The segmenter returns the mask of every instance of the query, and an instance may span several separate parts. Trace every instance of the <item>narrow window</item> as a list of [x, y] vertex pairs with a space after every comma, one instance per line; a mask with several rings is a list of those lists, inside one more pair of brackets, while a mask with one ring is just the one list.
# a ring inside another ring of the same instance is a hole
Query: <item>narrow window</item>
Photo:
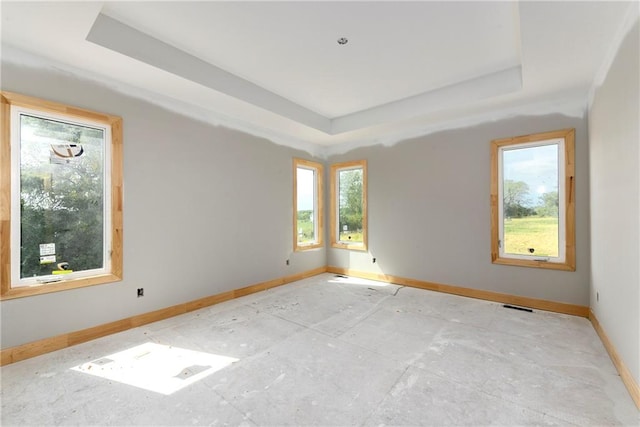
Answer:
[[2, 271], [2, 298], [12, 298], [121, 280], [122, 261], [121, 138], [121, 118], [87, 111], [16, 94], [2, 92], [3, 123], [1, 192], [10, 206], [2, 211], [2, 222], [9, 225], [10, 233], [2, 233], [2, 247], [11, 249], [2, 252], [2, 265], [10, 265], [10, 273]]
[[323, 168], [322, 164], [300, 159], [294, 159], [294, 216], [293, 220], [294, 230], [294, 250], [298, 251], [322, 247], [323, 243]]
[[335, 164], [331, 166], [331, 241], [332, 247], [362, 250], [366, 250], [367, 246], [367, 169], [366, 160]]
[[574, 179], [574, 130], [570, 129], [492, 141], [492, 259], [493, 263], [575, 271]]

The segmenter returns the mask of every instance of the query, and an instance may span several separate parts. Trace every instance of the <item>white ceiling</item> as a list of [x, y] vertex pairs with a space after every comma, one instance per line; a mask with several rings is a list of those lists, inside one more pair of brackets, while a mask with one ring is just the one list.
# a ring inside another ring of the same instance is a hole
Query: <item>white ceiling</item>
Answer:
[[[463, 123], [473, 117], [504, 114], [531, 106], [544, 109], [570, 99], [585, 102], [588, 91], [631, 5], [626, 2], [309, 2], [5, 2], [1, 2], [3, 59], [16, 61], [24, 51], [37, 57], [181, 112], [289, 144], [302, 143], [328, 146], [374, 143], [420, 134], [446, 123]], [[336, 42], [341, 36], [349, 40], [344, 46]]]

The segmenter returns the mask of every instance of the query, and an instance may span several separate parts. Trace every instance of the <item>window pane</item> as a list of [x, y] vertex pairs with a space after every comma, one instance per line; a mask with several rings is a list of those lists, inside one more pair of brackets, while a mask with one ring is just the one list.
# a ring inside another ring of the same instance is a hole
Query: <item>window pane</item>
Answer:
[[20, 228], [21, 238], [20, 261], [20, 278], [49, 275], [55, 270], [61, 270], [60, 263], [68, 263], [68, 269], [74, 271], [104, 268], [104, 162], [105, 130], [22, 114], [20, 118]]
[[301, 168], [297, 168], [297, 241], [302, 244], [309, 243], [314, 243], [316, 240], [316, 226], [317, 220], [315, 202], [315, 190], [316, 186], [315, 179], [315, 171], [311, 169]]
[[504, 253], [537, 257], [559, 257], [559, 207], [558, 186], [559, 178], [558, 155], [559, 144], [554, 144], [507, 149], [503, 150], [503, 221], [504, 233], [503, 237]]
[[350, 243], [352, 242], [363, 243], [363, 169], [359, 168], [357, 169], [341, 170], [338, 172], [339, 190], [339, 205], [338, 209], [339, 223], [339, 241], [342, 243]]

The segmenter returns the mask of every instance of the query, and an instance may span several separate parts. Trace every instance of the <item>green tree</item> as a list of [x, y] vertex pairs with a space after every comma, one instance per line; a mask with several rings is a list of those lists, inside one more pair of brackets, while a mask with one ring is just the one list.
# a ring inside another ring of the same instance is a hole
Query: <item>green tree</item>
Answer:
[[340, 232], [345, 224], [351, 232], [362, 230], [363, 206], [363, 173], [362, 169], [353, 169], [349, 170], [340, 171], [339, 180], [339, 197], [340, 205], [339, 214]]
[[540, 205], [536, 209], [537, 214], [544, 217], [557, 217], [559, 212], [559, 198], [557, 190], [552, 192], [544, 193], [539, 197]]
[[527, 205], [527, 199], [530, 190], [528, 184], [522, 181], [504, 180], [503, 193], [504, 214], [508, 217], [521, 217], [533, 215], [536, 211]]
[[[68, 262], [73, 271], [94, 269], [103, 267], [104, 216], [103, 205], [103, 170], [104, 164], [102, 151], [103, 135], [101, 130], [28, 116], [21, 116], [21, 125], [25, 133], [34, 135], [23, 140], [21, 146], [21, 178], [20, 182], [21, 230], [21, 277], [50, 274], [54, 266], [40, 264], [40, 243], [56, 243], [56, 262]], [[82, 144], [85, 150], [83, 155], [66, 163], [58, 164], [49, 162], [50, 144], [42, 141], [69, 144]]]
[[315, 227], [312, 218], [313, 210], [298, 210], [297, 213], [297, 224], [298, 242], [303, 243], [310, 242], [315, 240]]

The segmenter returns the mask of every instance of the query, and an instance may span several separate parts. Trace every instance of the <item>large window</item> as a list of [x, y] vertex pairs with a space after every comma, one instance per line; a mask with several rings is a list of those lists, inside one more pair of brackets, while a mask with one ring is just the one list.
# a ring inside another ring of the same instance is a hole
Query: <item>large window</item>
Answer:
[[502, 264], [575, 271], [574, 178], [574, 129], [569, 129], [492, 141], [492, 187], [491, 196], [492, 218], [492, 262]]
[[366, 250], [367, 246], [367, 169], [366, 160], [335, 164], [331, 166], [331, 241], [332, 247], [362, 250]]
[[323, 166], [319, 163], [298, 159], [294, 159], [293, 163], [294, 177], [294, 217], [293, 221], [294, 225], [294, 250], [298, 251], [315, 248], [322, 247], [324, 230], [323, 217]]
[[3, 204], [1, 214], [2, 227], [1, 280], [2, 298], [13, 298], [121, 280], [122, 262], [122, 181], [121, 118], [89, 111], [11, 93], [2, 92], [3, 127], [0, 188]]

